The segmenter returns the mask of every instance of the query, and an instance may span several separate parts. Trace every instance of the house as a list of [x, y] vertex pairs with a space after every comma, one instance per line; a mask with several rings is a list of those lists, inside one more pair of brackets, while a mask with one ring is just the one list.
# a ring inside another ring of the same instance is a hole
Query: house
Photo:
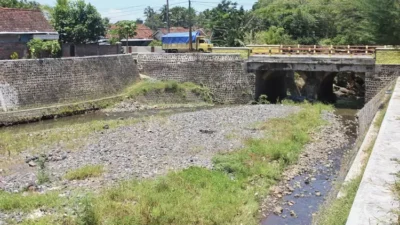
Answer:
[[[137, 34], [133, 37], [129, 37], [128, 40], [128, 46], [148, 46], [153, 39], [152, 36], [153, 32], [150, 28], [143, 24], [137, 24], [136, 33]], [[111, 34], [110, 33], [109, 31], [106, 37], [107, 38], [109, 39], [118, 36]], [[121, 41], [123, 46], [126, 46], [126, 39], [123, 39], [119, 41]], [[110, 31], [117, 28], [115, 27], [117, 26], [113, 25], [112, 25], [109, 30]]]
[[[160, 28], [155, 32], [153, 33], [152, 37], [156, 40], [162, 41], [161, 40], [163, 35], [169, 34], [167, 28]], [[184, 33], [189, 32], [189, 28], [179, 27], [171, 27], [169, 33]], [[193, 31], [198, 31], [200, 32], [202, 36], [209, 36], [201, 29], [197, 28], [193, 28]]]
[[31, 39], [36, 38], [44, 40], [58, 40], [59, 36], [40, 10], [5, 8], [0, 8], [0, 59], [9, 59], [11, 54], [14, 52], [18, 53], [19, 58], [26, 56], [27, 52], [27, 48], [26, 43], [30, 41]]

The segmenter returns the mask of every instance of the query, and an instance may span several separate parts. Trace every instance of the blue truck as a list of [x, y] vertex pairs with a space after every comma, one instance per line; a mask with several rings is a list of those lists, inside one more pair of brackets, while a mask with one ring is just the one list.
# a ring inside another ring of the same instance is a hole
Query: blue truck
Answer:
[[[186, 33], [170, 33], [162, 36], [162, 49], [167, 53], [189, 52], [189, 32], [184, 32]], [[206, 37], [201, 35], [200, 31], [195, 31], [197, 32], [192, 32], [192, 47], [193, 51], [204, 52], [210, 52], [212, 51], [213, 45], [209, 39], [206, 39]]]

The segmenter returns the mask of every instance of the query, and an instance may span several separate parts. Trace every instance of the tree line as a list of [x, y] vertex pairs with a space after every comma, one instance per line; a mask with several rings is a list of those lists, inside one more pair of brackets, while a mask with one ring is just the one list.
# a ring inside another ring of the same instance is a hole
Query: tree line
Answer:
[[[400, 1], [396, 0], [260, 0], [254, 4], [251, 10], [245, 10], [235, 2], [224, 0], [215, 7], [201, 12], [190, 12], [186, 7], [171, 7], [170, 20], [171, 26], [188, 26], [187, 19], [191, 13], [194, 26], [203, 28], [212, 34], [212, 41], [218, 46], [243, 46], [249, 44], [307, 44], [312, 45], [316, 44], [325, 45], [369, 45], [378, 44], [395, 45], [400, 44]], [[166, 21], [166, 6], [157, 11], [150, 7], [145, 9], [145, 24], [153, 29], [165, 25]]]
[[[364, 45], [400, 45], [400, 2], [396, 0], [258, 0], [250, 10], [244, 10], [242, 6], [232, 1], [223, 0], [215, 7], [198, 12], [179, 6], [170, 8], [170, 26], [183, 27], [190, 27], [189, 18], [192, 18], [192, 25], [197, 28], [203, 28], [211, 37], [213, 43], [218, 46], [244, 46], [250, 44], [277, 44]], [[46, 9], [51, 11], [53, 25], [60, 34], [60, 41], [67, 42], [87, 43], [98, 40], [99, 36], [105, 36], [110, 24], [108, 18], [102, 18], [93, 5], [87, 4], [82, 0], [75, 1], [57, 0], [56, 7]], [[166, 5], [157, 10], [148, 6], [144, 11], [144, 24], [155, 31], [159, 28], [166, 27], [167, 18]], [[39, 3], [23, 0], [0, 0], [0, 6], [6, 7], [37, 8]], [[124, 37], [123, 31], [128, 27], [133, 28], [136, 22], [143, 22], [138, 20], [136, 21], [120, 22], [119, 37]]]

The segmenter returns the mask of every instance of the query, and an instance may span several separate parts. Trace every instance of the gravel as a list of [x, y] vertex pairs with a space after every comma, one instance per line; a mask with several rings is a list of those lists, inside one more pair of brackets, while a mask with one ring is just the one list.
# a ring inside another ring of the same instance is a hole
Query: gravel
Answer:
[[[50, 160], [46, 163], [52, 182], [48, 186], [37, 186], [39, 191], [43, 191], [61, 186], [68, 189], [72, 188], [83, 187], [94, 189], [122, 180], [133, 178], [146, 178], [164, 174], [171, 170], [178, 170], [194, 166], [212, 168], [212, 157], [217, 153], [230, 151], [242, 147], [242, 140], [249, 137], [259, 137], [263, 133], [255, 128], [256, 124], [272, 118], [284, 117], [299, 110], [299, 107], [276, 105], [244, 105], [238, 106], [212, 109], [193, 112], [176, 114], [166, 117], [154, 117], [135, 124], [115, 129], [106, 129], [87, 138], [84, 145], [76, 151], [70, 151], [58, 145], [45, 152]], [[13, 192], [20, 190], [35, 181], [36, 167], [29, 167], [28, 163], [22, 161], [19, 170], [11, 170], [5, 175], [0, 174], [0, 189]], [[104, 164], [105, 172], [101, 178], [91, 178], [81, 181], [68, 181], [62, 178], [68, 170], [79, 168], [89, 164]], [[28, 160], [36, 157], [31, 155]]]

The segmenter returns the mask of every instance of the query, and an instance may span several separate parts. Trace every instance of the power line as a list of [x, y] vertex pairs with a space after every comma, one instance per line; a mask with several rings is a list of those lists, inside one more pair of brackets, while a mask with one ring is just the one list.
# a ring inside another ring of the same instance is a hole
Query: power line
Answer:
[[[132, 14], [134, 12], [141, 12], [145, 9], [133, 9], [135, 10], [130, 10], [126, 11], [116, 12], [117, 13], [122, 13], [124, 14], [117, 15], [113, 16], [115, 15], [108, 16], [105, 14], [102, 15], [111, 19], [123, 16], [126, 16]], [[177, 5], [185, 3], [186, 2], [175, 2], [177, 3], [169, 4], [170, 6]], [[159, 6], [152, 6], [155, 7], [160, 7], [160, 8], [164, 6], [166, 4]]]

